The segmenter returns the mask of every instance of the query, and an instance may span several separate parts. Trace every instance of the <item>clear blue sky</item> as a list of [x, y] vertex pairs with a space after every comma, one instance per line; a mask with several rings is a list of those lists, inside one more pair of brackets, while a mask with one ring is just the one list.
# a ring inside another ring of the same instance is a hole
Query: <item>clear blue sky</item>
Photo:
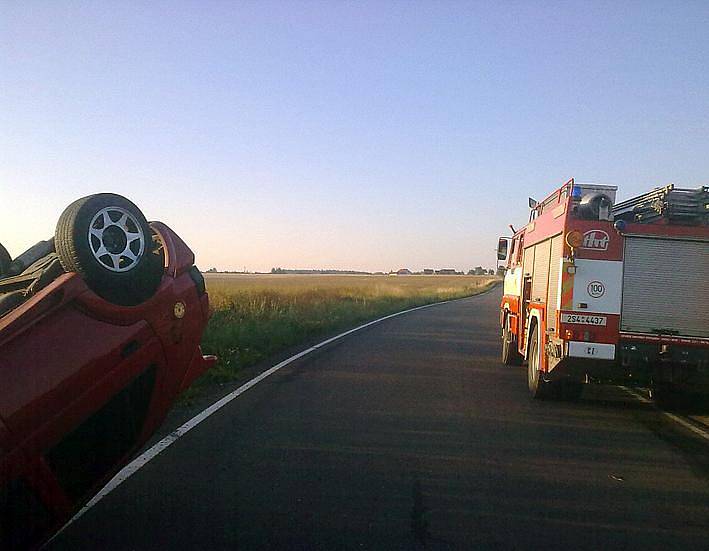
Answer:
[[369, 269], [493, 266], [496, 237], [526, 219], [526, 196], [540, 197], [568, 178], [619, 185], [619, 198], [671, 182], [691, 188], [709, 181], [709, 2], [249, 2], [5, 2], [0, 5], [0, 236], [13, 255], [52, 233], [61, 210], [75, 198], [99, 191], [116, 191], [136, 201], [150, 219], [161, 219], [178, 231], [196, 252], [199, 267], [269, 269], [273, 266]]

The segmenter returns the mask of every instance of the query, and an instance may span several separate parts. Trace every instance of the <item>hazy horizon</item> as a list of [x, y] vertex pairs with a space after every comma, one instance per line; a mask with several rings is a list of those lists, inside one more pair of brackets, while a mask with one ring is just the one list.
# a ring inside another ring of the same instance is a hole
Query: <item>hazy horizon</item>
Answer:
[[201, 269], [268, 271], [273, 267], [383, 271], [399, 269], [494, 267], [496, 238], [527, 221], [527, 196], [541, 198], [570, 178], [619, 186], [619, 199], [672, 182], [685, 188], [707, 184], [709, 169], [709, 76], [705, 68], [709, 45], [709, 5], [705, 2], [567, 2], [475, 2], [248, 2], [43, 3], [30, 1], [0, 5], [0, 240], [14, 256], [41, 239], [51, 238], [60, 212], [77, 197], [107, 190], [128, 196], [147, 216], [171, 225], [194, 250]]
[[[315, 268], [294, 268], [279, 266], [272, 268], [275, 270], [281, 269], [283, 271], [273, 271], [229, 270], [222, 270], [215, 267], [204, 268], [199, 266], [201, 272], [206, 273], [226, 275], [323, 275], [387, 275], [394, 274], [399, 270], [408, 268], [404, 267], [390, 270], [383, 270], [365, 271], [345, 269]], [[410, 270], [412, 275], [438, 275], [442, 276], [455, 275], [476, 275], [467, 273], [477, 267], [481, 267], [487, 270], [495, 270], [492, 266], [488, 267], [484, 266], [477, 266], [464, 271], [459, 271], [455, 274], [424, 274], [422, 270]], [[446, 270], [451, 268], [429, 268], [436, 271], [441, 270]], [[216, 268], [217, 272], [210, 272], [211, 268]], [[482, 275], [492, 275], [487, 273]]]

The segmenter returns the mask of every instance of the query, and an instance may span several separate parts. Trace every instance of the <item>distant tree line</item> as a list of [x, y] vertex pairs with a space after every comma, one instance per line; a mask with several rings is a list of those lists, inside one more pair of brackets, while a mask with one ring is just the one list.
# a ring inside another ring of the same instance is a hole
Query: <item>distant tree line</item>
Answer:
[[468, 272], [468, 275], [495, 275], [495, 270], [491, 269], [485, 269], [480, 266], [478, 266]]
[[277, 268], [273, 267], [270, 272], [272, 274], [310, 274], [329, 275], [327, 274], [335, 275], [339, 274], [344, 275], [371, 275], [371, 272], [352, 270], [322, 269], [286, 269], [279, 267]]
[[[416, 272], [403, 268], [395, 271], [383, 272], [372, 272], [353, 270], [321, 269], [292, 269], [277, 267], [272, 267], [269, 274], [289, 274], [302, 275], [306, 274], [333, 275], [386, 275], [387, 273], [393, 275], [465, 275], [465, 272], [452, 269], [425, 269], [422, 271]], [[486, 269], [478, 266], [467, 272], [467, 275], [495, 275], [495, 269]], [[215, 267], [211, 267], [204, 273], [252, 273], [245, 270], [241, 271], [219, 270]], [[504, 270], [500, 271], [498, 268], [498, 275], [504, 275]]]

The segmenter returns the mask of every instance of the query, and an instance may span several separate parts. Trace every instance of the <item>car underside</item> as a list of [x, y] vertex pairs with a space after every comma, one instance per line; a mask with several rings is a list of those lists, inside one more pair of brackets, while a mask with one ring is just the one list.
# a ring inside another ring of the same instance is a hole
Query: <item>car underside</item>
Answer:
[[112, 194], [95, 194], [72, 203], [61, 215], [54, 238], [39, 243], [13, 260], [0, 245], [0, 549], [37, 548], [133, 456], [161, 424], [178, 395], [212, 364], [215, 357], [203, 356], [199, 343], [209, 317], [209, 303], [201, 273], [194, 265], [194, 254], [178, 235], [162, 222], [148, 223], [138, 208], [125, 198]]

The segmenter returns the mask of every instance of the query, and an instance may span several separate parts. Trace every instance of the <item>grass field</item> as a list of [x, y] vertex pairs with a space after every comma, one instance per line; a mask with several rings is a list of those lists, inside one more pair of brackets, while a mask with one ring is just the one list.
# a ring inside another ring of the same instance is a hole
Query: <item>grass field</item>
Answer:
[[214, 312], [203, 338], [204, 353], [218, 354], [219, 363], [201, 379], [196, 386], [233, 380], [240, 369], [253, 364], [282, 350], [317, 336], [354, 326], [359, 323], [407, 308], [438, 301], [474, 295], [487, 289], [497, 281], [495, 277], [479, 276], [377, 276], [333, 275], [259, 275], [205, 274], [211, 304]]

